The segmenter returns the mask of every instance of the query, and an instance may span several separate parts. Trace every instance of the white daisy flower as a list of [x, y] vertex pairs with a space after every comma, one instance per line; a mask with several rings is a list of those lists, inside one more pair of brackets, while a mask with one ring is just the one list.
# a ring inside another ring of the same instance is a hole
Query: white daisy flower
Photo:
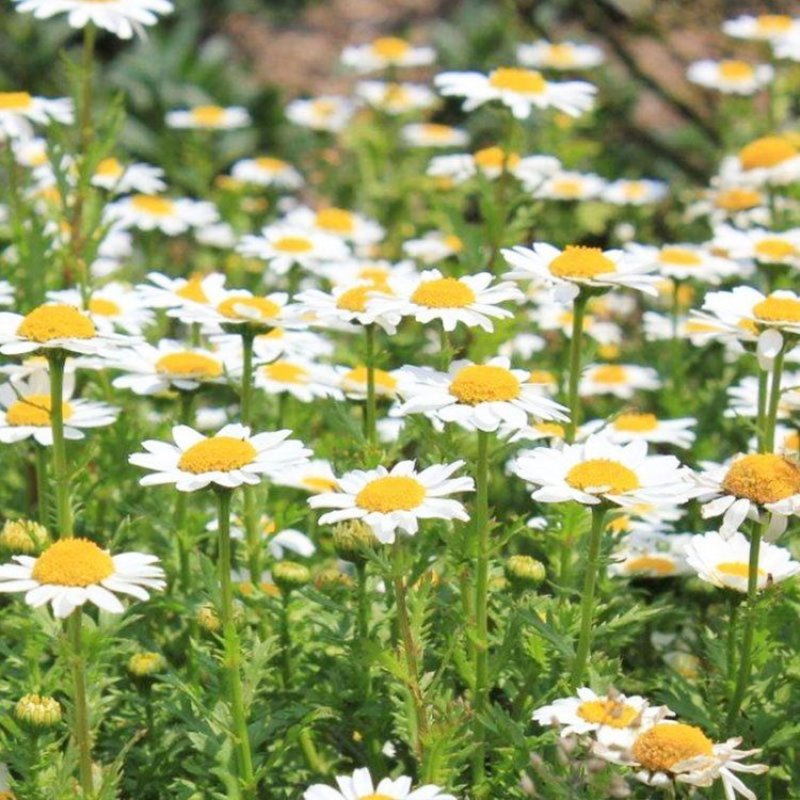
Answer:
[[712, 244], [733, 259], [753, 260], [761, 264], [782, 264], [787, 265], [800, 270], [800, 227], [780, 232], [759, 228], [751, 228], [747, 230], [739, 230], [728, 225], [715, 227]]
[[269, 394], [290, 394], [302, 402], [311, 403], [317, 398], [328, 397], [341, 399], [342, 394], [336, 386], [337, 377], [334, 369], [329, 366], [315, 363], [306, 359], [297, 358], [289, 359], [285, 358], [258, 366], [255, 372], [255, 385]]
[[162, 394], [172, 389], [188, 392], [194, 391], [203, 385], [225, 382], [225, 372], [236, 368], [236, 363], [232, 364], [229, 355], [224, 361], [220, 355], [205, 349], [188, 347], [180, 342], [163, 339], [155, 346], [143, 342], [114, 358], [110, 366], [124, 373], [115, 378], [112, 384], [115, 388], [128, 389], [141, 396]]
[[357, 470], [347, 473], [338, 479], [338, 491], [322, 493], [308, 498], [311, 508], [332, 508], [336, 510], [323, 514], [318, 521], [323, 525], [358, 518], [371, 527], [377, 538], [384, 543], [393, 543], [398, 528], [409, 535], [417, 534], [420, 519], [436, 519], [468, 521], [469, 517], [462, 503], [447, 497], [454, 493], [474, 491], [474, 483], [471, 477], [450, 478], [465, 462], [460, 460], [450, 464], [430, 466], [418, 472], [413, 461], [402, 461], [389, 470], [381, 466], [373, 470]]
[[392, 290], [391, 285], [360, 282], [352, 285], [345, 284], [333, 288], [330, 293], [315, 289], [311, 289], [300, 293], [295, 297], [298, 316], [309, 324], [346, 330], [353, 330], [353, 324], [362, 325], [376, 324], [389, 334], [394, 333], [401, 318], [399, 313], [376, 310], [371, 300]]
[[225, 295], [224, 285], [226, 278], [220, 273], [200, 274], [196, 273], [187, 278], [172, 278], [159, 272], [151, 272], [146, 276], [152, 285], [145, 284], [139, 285], [137, 289], [146, 305], [152, 308], [172, 308], [189, 304], [217, 305]]
[[384, 237], [385, 231], [377, 222], [358, 213], [341, 208], [331, 207], [324, 208], [317, 211], [305, 206], [301, 206], [289, 212], [286, 218], [286, 224], [292, 226], [326, 235], [334, 236], [359, 246], [369, 246], [380, 242]]
[[687, 77], [689, 81], [710, 89], [714, 89], [726, 94], [749, 95], [754, 94], [772, 82], [775, 76], [775, 71], [770, 65], [764, 64], [753, 65], [744, 61], [728, 59], [717, 62], [709, 59], [704, 59], [691, 63], [687, 71]]
[[7, 355], [22, 355], [41, 351], [45, 353], [49, 350], [63, 350], [74, 354], [107, 356], [119, 347], [130, 347], [137, 339], [108, 331], [99, 331], [89, 315], [73, 306], [55, 303], [46, 303], [36, 308], [25, 316], [8, 312], [0, 312], [0, 353]]
[[146, 195], [155, 195], [167, 189], [164, 179], [164, 171], [160, 168], [144, 163], [123, 164], [115, 158], [109, 157], [99, 163], [91, 180], [92, 185], [105, 189], [115, 194], [140, 193]]
[[682, 448], [690, 448], [695, 440], [696, 435], [693, 429], [697, 422], [696, 418], [660, 419], [655, 413], [627, 412], [618, 415], [609, 421], [601, 420], [592, 421], [582, 426], [582, 435], [587, 436], [601, 431], [613, 443], [623, 445], [639, 439], [652, 444], [664, 444]]
[[347, 126], [355, 112], [356, 106], [349, 98], [335, 95], [326, 95], [308, 99], [295, 99], [288, 104], [285, 110], [287, 119], [296, 125], [314, 130], [339, 133]]
[[639, 730], [650, 727], [667, 716], [674, 716], [667, 707], [651, 707], [646, 699], [640, 696], [628, 696], [612, 691], [604, 695], [598, 695], [587, 687], [577, 688], [575, 696], [556, 699], [553, 703], [537, 708], [533, 714], [533, 720], [543, 726], [556, 726], [560, 728], [560, 736], [585, 735], [591, 733], [605, 741], [616, 740], [626, 741], [631, 735], [636, 736]]
[[479, 327], [488, 332], [493, 332], [492, 319], [512, 318], [514, 313], [498, 305], [508, 301], [521, 302], [524, 298], [522, 292], [511, 282], [502, 282], [492, 285], [493, 277], [491, 273], [483, 272], [458, 278], [446, 277], [438, 269], [424, 271], [416, 280], [406, 283], [391, 296], [377, 297], [368, 303], [368, 308], [373, 308], [379, 313], [412, 316], [423, 325], [439, 319], [445, 331], [453, 331], [459, 322], [469, 327]]
[[[716, 184], [703, 191], [701, 199], [689, 205], [685, 213], [686, 220], [690, 222], [699, 218], [707, 218], [713, 226], [729, 221], [739, 228], [746, 228], [752, 225], [769, 225], [771, 221], [771, 212], [768, 206], [768, 198], [766, 193], [752, 186], [740, 185], [739, 175], [729, 173], [725, 185], [717, 179]], [[728, 160], [727, 168], [736, 170], [735, 166]], [[782, 198], [777, 198], [775, 205], [780, 208]]]
[[467, 430], [496, 431], [502, 426], [521, 428], [528, 426], [530, 416], [540, 420], [567, 420], [566, 408], [545, 396], [538, 385], [531, 382], [530, 372], [511, 368], [508, 358], [496, 357], [483, 364], [476, 364], [462, 360], [453, 362], [447, 374], [428, 368], [407, 367], [402, 370], [399, 392], [404, 401], [398, 410], [399, 414], [423, 413], [432, 419], [444, 422], [454, 422]]
[[596, 174], [562, 170], [546, 179], [538, 186], [532, 189], [534, 198], [539, 199], [574, 202], [572, 201], [596, 199], [601, 196], [607, 185], [606, 181]]
[[609, 503], [628, 507], [639, 503], [676, 504], [688, 498], [690, 486], [678, 460], [672, 456], [648, 455], [646, 442], [639, 440], [624, 446], [613, 444], [605, 437], [597, 435], [588, 438], [584, 443], [564, 446], [560, 448], [537, 448], [519, 456], [513, 463], [512, 470], [521, 479], [538, 487], [531, 493], [534, 500], [545, 503], [559, 503], [573, 501], [586, 505]]
[[737, 38], [758, 41], [773, 41], [793, 35], [800, 35], [800, 19], [780, 14], [764, 14], [759, 16], [747, 15], [742, 15], [733, 19], [725, 21], [722, 26], [722, 30], [728, 35]]
[[693, 570], [687, 563], [687, 545], [694, 538], [692, 534], [665, 533], [651, 530], [637, 530], [626, 534], [612, 553], [608, 571], [608, 575], [620, 577], [657, 579], [692, 574]]
[[175, 129], [224, 130], [230, 130], [249, 126], [251, 122], [250, 116], [246, 109], [240, 106], [224, 107], [213, 105], [200, 105], [187, 109], [174, 110], [167, 113], [165, 119], [167, 127]]
[[784, 135], [774, 135], [756, 139], [740, 149], [737, 155], [726, 157], [720, 167], [720, 179], [724, 185], [735, 183], [742, 186], [786, 185], [796, 182], [800, 177], [800, 152], [794, 142]]
[[286, 275], [294, 264], [313, 272], [326, 262], [346, 259], [349, 254], [349, 249], [344, 241], [337, 236], [309, 229], [308, 227], [295, 224], [278, 223], [263, 228], [259, 236], [246, 235], [235, 250], [248, 258], [258, 258], [269, 263], [269, 271], [279, 275]]
[[590, 365], [583, 370], [579, 384], [579, 394], [583, 397], [587, 397], [599, 395], [612, 395], [621, 399], [630, 400], [639, 391], [655, 391], [661, 387], [661, 381], [655, 368], [619, 363]]
[[650, 786], [667, 787], [675, 781], [701, 787], [710, 787], [717, 778], [721, 780], [728, 800], [733, 800], [737, 792], [748, 800], [756, 800], [756, 795], [733, 773], [740, 772], [758, 774], [766, 772], [769, 767], [759, 764], [747, 765], [740, 763], [742, 759], [760, 752], [759, 750], [736, 750], [741, 738], [730, 739], [722, 743], [714, 743], [698, 727], [671, 721], [662, 721], [649, 728], [632, 740], [627, 747], [620, 747], [616, 742], [609, 745], [598, 743], [592, 748], [595, 754], [610, 762], [630, 766], [637, 769], [636, 778]]
[[174, 7], [170, 0], [104, 0], [100, 3], [95, 0], [15, 0], [17, 12], [32, 13], [36, 19], [46, 19], [63, 14], [68, 14], [67, 21], [71, 28], [81, 29], [90, 24], [107, 31], [122, 39], [130, 39], [135, 35], [145, 37], [145, 27], [153, 26], [159, 21], [159, 17], [171, 13]]
[[288, 439], [292, 431], [284, 430], [251, 435], [250, 428], [237, 424], [225, 425], [216, 435], [207, 437], [185, 425], [174, 426], [172, 433], [175, 445], [151, 439], [142, 443], [146, 453], [135, 453], [129, 457], [129, 463], [153, 471], [139, 482], [144, 486], [174, 483], [177, 491], [190, 492], [197, 491], [213, 485], [228, 489], [247, 484], [252, 485], [258, 484], [265, 473], [302, 463], [311, 453], [300, 441]]
[[655, 266], [652, 260], [618, 250], [603, 251], [598, 247], [568, 246], [562, 251], [544, 242], [537, 242], [530, 248], [520, 246], [500, 251], [512, 269], [504, 277], [520, 280], [532, 280], [536, 283], [554, 287], [554, 298], [562, 302], [572, 301], [579, 293], [582, 288], [631, 288], [655, 295], [655, 277], [646, 273], [652, 272]]
[[465, 146], [469, 141], [469, 135], [464, 129], [442, 124], [430, 123], [412, 123], [402, 126], [400, 133], [401, 138], [408, 146], [431, 148], [443, 148]]
[[335, 492], [338, 488], [338, 482], [330, 462], [320, 459], [313, 459], [300, 465], [283, 469], [270, 474], [270, 479], [275, 485], [298, 489], [311, 494], [319, 494], [325, 492]]
[[7, 306], [15, 304], [15, 289], [9, 281], [0, 280], [0, 306]]
[[30, 139], [33, 135], [32, 123], [40, 125], [47, 125], [54, 121], [67, 125], [74, 124], [74, 110], [72, 98], [58, 98], [52, 99], [33, 96], [23, 91], [13, 91], [11, 92], [0, 92], [0, 140], [7, 138], [14, 139]]
[[234, 163], [231, 170], [231, 174], [234, 179], [242, 182], [265, 187], [273, 186], [282, 189], [292, 190], [300, 188], [304, 181], [298, 170], [284, 160], [270, 156], [262, 156], [254, 158], [243, 159]]
[[439, 99], [435, 93], [425, 85], [408, 83], [399, 83], [372, 80], [358, 82], [355, 88], [355, 95], [363, 100], [372, 107], [391, 115], [400, 115], [433, 108], [439, 103]]
[[463, 251], [464, 245], [461, 239], [457, 236], [434, 230], [427, 233], [420, 238], [407, 240], [403, 243], [402, 247], [404, 254], [426, 265], [430, 265], [451, 257], [456, 256]]
[[215, 299], [214, 305], [209, 304], [191, 303], [169, 309], [167, 315], [176, 317], [186, 324], [200, 323], [206, 331], [212, 334], [239, 332], [245, 328], [262, 333], [295, 321], [291, 309], [287, 304], [288, 295], [282, 291], [263, 296], [256, 296], [245, 290], [223, 290]]
[[516, 67], [501, 67], [493, 70], [487, 75], [477, 72], [445, 72], [434, 77], [434, 84], [444, 96], [465, 97], [463, 108], [469, 112], [490, 101], [499, 101], [510, 109], [517, 119], [527, 119], [534, 109], [554, 108], [571, 116], [578, 116], [593, 106], [596, 87], [583, 81], [549, 82], [538, 71]]
[[695, 494], [702, 503], [701, 512], [703, 518], [723, 517], [720, 534], [727, 539], [739, 529], [746, 519], [759, 521], [763, 512], [770, 512], [769, 538], [774, 538], [784, 532], [788, 516], [800, 516], [800, 465], [795, 461], [773, 453], [738, 455], [726, 464], [702, 463], [703, 471], [691, 476], [697, 488]]
[[[686, 550], [687, 562], [700, 579], [719, 588], [726, 588], [742, 593], [747, 593], [749, 576], [750, 540], [739, 531], [727, 538], [716, 531], [692, 536]], [[796, 575], [800, 570], [800, 563], [793, 560], [789, 550], [762, 541], [760, 546], [757, 573], [757, 589], [761, 591]]]
[[531, 190], [540, 185], [560, 169], [561, 165], [557, 158], [545, 155], [521, 156], [517, 153], [507, 151], [497, 146], [490, 146], [477, 151], [472, 154], [457, 154], [433, 157], [427, 169], [427, 175], [437, 178], [447, 178], [457, 184], [467, 181], [479, 174], [489, 180], [497, 180], [502, 174], [507, 174], [521, 181], [525, 187]]
[[128, 286], [114, 281], [94, 290], [84, 310], [80, 292], [76, 289], [48, 292], [47, 297], [49, 301], [79, 308], [85, 311], [100, 333], [112, 333], [116, 328], [133, 335], [140, 335], [144, 329], [154, 321], [155, 316], [150, 309], [142, 305], [141, 296]]
[[640, 206], [658, 203], [668, 195], [668, 187], [665, 182], [652, 179], [639, 179], [635, 180], [619, 179], [606, 185], [602, 191], [602, 199], [611, 204], [623, 206], [629, 205], [634, 206]]
[[722, 279], [742, 273], [741, 265], [732, 260], [714, 254], [704, 247], [692, 244], [678, 243], [657, 247], [629, 244], [628, 250], [641, 259], [655, 262], [657, 272], [664, 277], [679, 281], [692, 279], [718, 285]]
[[569, 42], [552, 43], [541, 39], [536, 42], [518, 45], [516, 51], [517, 59], [522, 66], [538, 69], [571, 70], [591, 69], [598, 66], [604, 62], [605, 58], [602, 50], [594, 45]]
[[79, 538], [60, 539], [51, 545], [37, 558], [26, 556], [14, 556], [13, 563], [0, 566], [0, 593], [25, 592], [25, 602], [35, 609], [50, 602], [55, 618], [65, 618], [88, 601], [104, 611], [117, 614], [123, 613], [124, 607], [115, 594], [126, 594], [143, 601], [149, 598], [149, 590], [160, 590], [165, 586], [163, 569], [155, 565], [158, 557], [134, 552], [113, 556], [90, 540]]
[[[33, 438], [40, 445], [49, 446], [53, 444], [50, 385], [48, 374], [44, 369], [31, 374], [27, 380], [18, 377], [0, 387], [0, 442], [11, 443]], [[115, 422], [120, 410], [104, 403], [72, 398], [74, 390], [74, 372], [64, 375], [62, 410], [65, 438], [75, 440], [84, 439], [84, 434], [81, 429], [107, 426]]]
[[219, 214], [213, 203], [185, 198], [169, 198], [158, 195], [137, 194], [114, 201], [106, 207], [107, 217], [124, 228], [133, 228], [145, 231], [158, 230], [170, 236], [180, 235], [192, 228], [202, 227], [216, 223], [219, 219]]
[[344, 65], [361, 73], [365, 73], [399, 67], [417, 67], [424, 66], [434, 63], [436, 56], [435, 50], [428, 46], [416, 46], [401, 38], [392, 36], [378, 38], [367, 44], [346, 46], [342, 52], [341, 60]]

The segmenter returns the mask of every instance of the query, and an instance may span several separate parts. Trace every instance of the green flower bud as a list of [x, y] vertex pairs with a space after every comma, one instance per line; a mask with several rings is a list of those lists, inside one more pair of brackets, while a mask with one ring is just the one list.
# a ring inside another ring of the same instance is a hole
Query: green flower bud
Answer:
[[134, 678], [148, 678], [161, 671], [166, 667], [166, 662], [161, 654], [153, 652], [143, 652], [132, 655], [127, 664], [127, 669]]
[[59, 703], [52, 697], [35, 694], [27, 694], [17, 702], [14, 712], [15, 718], [20, 722], [32, 728], [44, 729], [56, 726], [62, 720], [62, 710]]
[[272, 576], [273, 580], [283, 593], [287, 594], [293, 590], [307, 585], [311, 579], [311, 574], [308, 568], [304, 565], [296, 562], [288, 561], [279, 561], [272, 568]]
[[49, 543], [49, 537], [46, 529], [39, 523], [31, 520], [19, 519], [17, 520], [7, 520], [0, 532], [0, 549], [16, 555], [38, 555]]
[[338, 557], [356, 564], [365, 560], [367, 551], [376, 547], [379, 542], [369, 526], [360, 520], [350, 520], [335, 525], [333, 532], [333, 542], [335, 551]]
[[505, 575], [512, 587], [518, 590], [523, 590], [539, 586], [546, 579], [546, 568], [541, 562], [529, 556], [521, 555], [515, 555], [507, 559], [505, 566]]

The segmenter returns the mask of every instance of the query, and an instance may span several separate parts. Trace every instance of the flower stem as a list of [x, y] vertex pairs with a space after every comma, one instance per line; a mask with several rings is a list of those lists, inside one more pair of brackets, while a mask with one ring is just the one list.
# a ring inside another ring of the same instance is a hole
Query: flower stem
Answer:
[[239, 771], [239, 777], [242, 784], [242, 797], [248, 800], [254, 800], [256, 791], [248, 728], [245, 712], [242, 681], [240, 672], [241, 656], [240, 644], [234, 620], [233, 607], [233, 593], [231, 575], [231, 543], [230, 532], [231, 490], [218, 490], [219, 562], [219, 576], [221, 599], [221, 617], [224, 645], [224, 664], [226, 673], [233, 728], [233, 746]]
[[[188, 592], [192, 590], [190, 555], [192, 544], [191, 532], [187, 529], [186, 518], [188, 494], [184, 492], [179, 492], [176, 501], [174, 515], [179, 568], [180, 584], [184, 591]], [[195, 396], [193, 392], [180, 392], [180, 405], [179, 422], [183, 425], [190, 425], [193, 417], [193, 401]]]
[[488, 510], [488, 446], [489, 434], [483, 431], [478, 431], [478, 450], [475, 479], [476, 487], [474, 518], [474, 529], [476, 556], [475, 599], [475, 623], [474, 640], [475, 654], [474, 733], [476, 748], [473, 757], [473, 786], [479, 786], [485, 778], [485, 729], [480, 717], [486, 712], [488, 696], [488, 583], [490, 542], [489, 537]]
[[73, 733], [78, 750], [80, 783], [84, 795], [88, 798], [94, 797], [91, 749], [91, 732], [89, 723], [85, 671], [85, 660], [82, 648], [82, 610], [78, 607], [67, 619], [67, 629], [70, 642], [74, 695], [74, 729]]
[[758, 448], [760, 453], [766, 452], [765, 443], [766, 412], [769, 375], [768, 371], [759, 367], [758, 370], [758, 386], [757, 409], [757, 432]]
[[35, 454], [36, 484], [36, 503], [37, 515], [40, 523], [45, 527], [49, 527], [49, 513], [48, 482], [47, 470], [48, 460], [48, 454], [46, 448], [40, 445], [36, 445]]
[[365, 361], [367, 377], [367, 391], [364, 421], [364, 432], [366, 440], [370, 445], [374, 445], [376, 438], [376, 404], [375, 381], [375, 323], [365, 325], [366, 346], [365, 355]]
[[775, 430], [781, 393], [781, 387], [782, 373], [786, 347], [784, 343], [773, 361], [772, 378], [766, 420], [763, 446], [765, 452], [772, 453], [774, 449]]
[[742, 642], [740, 652], [739, 668], [733, 693], [730, 703], [725, 726], [727, 731], [733, 730], [738, 717], [750, 677], [752, 660], [752, 648], [755, 630], [756, 616], [755, 609], [758, 590], [758, 576], [759, 556], [761, 539], [768, 524], [768, 518], [765, 514], [765, 521], [753, 524], [750, 540], [747, 594]]
[[50, 380], [51, 424], [53, 439], [53, 479], [55, 486], [58, 538], [70, 538], [74, 535], [73, 520], [69, 494], [69, 480], [64, 433], [63, 404], [63, 388], [66, 353], [60, 350], [54, 350], [48, 356]]
[[[243, 511], [248, 567], [251, 583], [255, 586], [260, 585], [261, 568], [257, 505], [257, 487], [249, 485], [243, 487], [244, 507]], [[240, 405], [240, 417], [242, 425], [250, 427], [252, 423], [252, 395], [254, 334], [249, 330], [242, 333], [243, 362]]]
[[579, 687], [583, 679], [591, 648], [592, 630], [594, 610], [595, 589], [597, 578], [604, 520], [606, 515], [607, 508], [601, 503], [591, 508], [592, 521], [588, 554], [582, 594], [581, 609], [581, 623], [579, 639], [570, 679], [573, 688]]
[[582, 291], [573, 301], [573, 312], [572, 331], [570, 343], [568, 397], [568, 405], [570, 413], [570, 418], [566, 425], [565, 434], [565, 440], [570, 444], [574, 442], [579, 421], [579, 383], [581, 368], [581, 350], [583, 329], [586, 306], [588, 298]]

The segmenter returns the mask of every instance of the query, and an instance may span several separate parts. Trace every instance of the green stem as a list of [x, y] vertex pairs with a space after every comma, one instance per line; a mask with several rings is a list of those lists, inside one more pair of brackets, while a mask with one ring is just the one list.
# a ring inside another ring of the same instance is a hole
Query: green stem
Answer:
[[748, 571], [747, 601], [739, 663], [738, 673], [726, 720], [726, 730], [730, 731], [734, 730], [750, 678], [752, 659], [752, 650], [756, 621], [756, 605], [758, 590], [759, 556], [761, 539], [768, 524], [768, 516], [766, 512], [764, 521], [753, 525], [751, 534]]
[[36, 482], [36, 499], [37, 515], [40, 523], [47, 528], [49, 526], [48, 485], [47, 475], [48, 455], [46, 448], [40, 445], [36, 445], [35, 456]]
[[736, 648], [736, 636], [739, 600], [737, 595], [732, 592], [729, 601], [729, 613], [727, 643], [727, 662], [728, 680], [733, 681], [735, 676]]
[[488, 647], [488, 586], [490, 542], [489, 538], [488, 509], [488, 448], [489, 434], [483, 431], [478, 431], [478, 451], [475, 477], [476, 489], [474, 515], [474, 528], [476, 559], [475, 594], [475, 619], [474, 642], [475, 651], [474, 734], [476, 745], [473, 757], [473, 786], [478, 787], [485, 779], [486, 732], [481, 717], [486, 712], [488, 697], [489, 652]]
[[73, 733], [78, 750], [80, 783], [84, 795], [88, 798], [94, 797], [91, 749], [91, 732], [89, 722], [86, 686], [85, 667], [85, 659], [83, 655], [81, 630], [82, 624], [82, 610], [78, 607], [69, 617], [67, 621], [67, 627], [72, 653], [72, 671], [74, 691], [74, 729]]
[[365, 325], [366, 346], [365, 359], [367, 378], [367, 392], [364, 421], [365, 431], [365, 438], [370, 445], [374, 445], [376, 438], [376, 403], [375, 380], [375, 323]]
[[[261, 567], [261, 545], [259, 533], [257, 502], [257, 495], [258, 487], [248, 485], [243, 487], [244, 507], [243, 511], [248, 567], [251, 582], [255, 588], [260, 585]], [[247, 329], [242, 335], [243, 361], [240, 406], [240, 418], [243, 425], [251, 427], [252, 421], [253, 350], [254, 346], [254, 334]]]
[[757, 431], [758, 449], [760, 453], [766, 452], [765, 443], [766, 412], [769, 376], [769, 372], [759, 366], [758, 371], [757, 425]]
[[370, 606], [367, 583], [367, 577], [366, 562], [360, 561], [356, 564], [357, 584], [357, 616], [355, 630], [355, 637], [358, 642], [365, 643], [367, 640], [369, 632], [369, 622]]
[[[180, 584], [183, 590], [189, 593], [192, 588], [190, 555], [193, 543], [191, 533], [186, 523], [186, 519], [188, 499], [188, 493], [178, 491], [174, 511], [175, 536], [178, 553]], [[179, 422], [183, 425], [190, 425], [193, 418], [193, 401], [195, 396], [194, 392], [180, 392], [180, 403]]]
[[774, 360], [772, 371], [772, 379], [766, 421], [764, 439], [764, 451], [771, 454], [774, 450], [775, 429], [781, 393], [781, 382], [786, 346], [784, 343]]
[[91, 113], [93, 85], [93, 66], [96, 37], [96, 27], [92, 24], [87, 24], [84, 29], [81, 82], [80, 119], [79, 133], [80, 137], [80, 153], [85, 155], [93, 135]]
[[245, 711], [242, 681], [240, 672], [241, 654], [239, 639], [234, 620], [231, 562], [230, 516], [232, 492], [224, 489], [217, 492], [218, 503], [219, 551], [219, 576], [221, 600], [221, 616], [224, 644], [224, 666], [227, 676], [228, 689], [233, 728], [233, 746], [239, 771], [239, 776], [242, 786], [242, 797], [246, 800], [255, 800], [256, 791], [249, 736]]
[[589, 547], [581, 601], [581, 624], [578, 644], [570, 680], [573, 688], [578, 688], [583, 680], [591, 648], [592, 631], [594, 610], [595, 589], [599, 566], [599, 558], [605, 517], [607, 509], [603, 503], [591, 507], [592, 522]]
[[66, 353], [60, 350], [53, 350], [48, 355], [50, 380], [51, 424], [53, 439], [53, 481], [55, 485], [58, 538], [71, 538], [74, 534], [72, 513], [69, 494], [69, 479], [64, 432], [63, 405], [63, 388]]
[[579, 421], [580, 412], [579, 401], [579, 382], [581, 370], [581, 350], [583, 329], [586, 306], [588, 298], [582, 291], [575, 299], [573, 303], [573, 316], [572, 333], [570, 343], [568, 394], [568, 405], [570, 413], [570, 418], [566, 425], [565, 436], [566, 442], [570, 444], [574, 442]]

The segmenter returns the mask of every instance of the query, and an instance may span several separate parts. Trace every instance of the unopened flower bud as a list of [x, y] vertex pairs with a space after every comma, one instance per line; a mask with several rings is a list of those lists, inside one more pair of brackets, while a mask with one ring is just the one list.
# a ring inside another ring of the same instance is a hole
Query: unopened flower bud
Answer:
[[16, 720], [30, 727], [42, 729], [53, 727], [62, 720], [62, 710], [59, 703], [52, 697], [35, 694], [27, 694], [17, 702], [14, 713]]
[[314, 584], [321, 591], [330, 593], [334, 593], [343, 589], [349, 589], [352, 585], [352, 579], [347, 575], [343, 573], [335, 566], [331, 566], [322, 570], [315, 575]]
[[371, 528], [360, 520], [351, 520], [335, 525], [333, 535], [333, 542], [336, 553], [341, 559], [355, 563], [365, 560], [367, 551], [375, 547], [378, 541]]
[[272, 569], [272, 576], [275, 583], [283, 593], [288, 593], [295, 589], [301, 588], [309, 583], [311, 579], [311, 575], [309, 569], [304, 565], [296, 562], [288, 561], [280, 561], [275, 564]]
[[196, 617], [198, 623], [203, 630], [210, 633], [216, 633], [220, 631], [221, 627], [221, 622], [217, 613], [213, 606], [209, 604], [205, 604], [198, 609]]
[[39, 523], [31, 520], [19, 519], [17, 520], [7, 520], [0, 532], [0, 549], [16, 555], [38, 555], [49, 543], [49, 537], [46, 529]]
[[128, 670], [134, 678], [148, 678], [161, 671], [165, 668], [166, 662], [161, 654], [153, 652], [141, 652], [133, 655], [129, 660], [127, 666]]
[[507, 559], [505, 566], [505, 576], [515, 589], [521, 590], [538, 587], [546, 578], [546, 568], [541, 562], [529, 556], [521, 555], [515, 555]]

